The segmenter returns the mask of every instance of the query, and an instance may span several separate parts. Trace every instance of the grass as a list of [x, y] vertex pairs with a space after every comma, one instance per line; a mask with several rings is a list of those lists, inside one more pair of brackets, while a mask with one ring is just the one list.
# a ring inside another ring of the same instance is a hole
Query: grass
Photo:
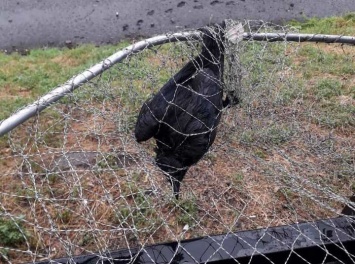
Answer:
[[[154, 143], [150, 141], [138, 146], [132, 135], [136, 118], [142, 102], [168, 79], [191, 55], [183, 44], [169, 44], [139, 53], [117, 65], [40, 115], [27, 122], [13, 133], [0, 139], [0, 166], [4, 179], [0, 185], [0, 204], [12, 215], [25, 215], [27, 222], [15, 222], [0, 218], [0, 241], [8, 241], [5, 246], [23, 250], [32, 250], [45, 256], [55, 239], [56, 251], [52, 257], [61, 257], [69, 252], [63, 246], [66, 242], [78, 247], [71, 253], [97, 252], [104, 248], [130, 247], [178, 239], [182, 233], [187, 238], [218, 233], [284, 224], [334, 216], [334, 212], [342, 206], [333, 198], [337, 195], [345, 197], [354, 191], [353, 170], [354, 162], [355, 72], [354, 47], [316, 43], [289, 44], [248, 42], [238, 46], [243, 67], [242, 90], [243, 100], [239, 106], [225, 110], [212, 150], [195, 166], [190, 169], [182, 185], [182, 200], [176, 201], [170, 197], [171, 189], [165, 179], [152, 160], [154, 153]], [[27, 56], [0, 54], [0, 120], [78, 73], [130, 43], [125, 41], [119, 44], [99, 47], [83, 45], [73, 49], [34, 49]], [[355, 15], [290, 23], [304, 33], [315, 33], [355, 35]], [[83, 165], [62, 171], [55, 166], [58, 159], [73, 151], [96, 151], [98, 155], [92, 168]], [[124, 166], [117, 159], [122, 152], [130, 159]], [[329, 205], [334, 211], [320, 207], [320, 202]], [[68, 232], [53, 231], [55, 226]], [[33, 240], [27, 249], [26, 239]], [[19, 229], [26, 235], [19, 235]], [[186, 223], [190, 227], [184, 231]]]
[[16, 247], [20, 246], [26, 242], [28, 235], [21, 222], [22, 221], [12, 221], [14, 220], [0, 218], [0, 246], [7, 247]]
[[118, 44], [102, 47], [98, 47], [88, 44], [82, 45], [74, 49], [60, 49], [56, 48], [36, 49], [30, 51], [28, 55], [24, 56], [17, 53], [5, 54], [0, 52], [0, 120], [5, 118], [20, 107], [29, 103], [48, 92], [57, 86], [63, 83], [74, 75], [89, 67], [105, 58], [129, 44], [126, 40]]
[[183, 226], [187, 224], [192, 227], [195, 223], [196, 225], [196, 220], [198, 217], [198, 207], [195, 200], [192, 198], [188, 199], [183, 199], [179, 201], [177, 205], [179, 209], [177, 215], [177, 222], [178, 224]]
[[[307, 81], [305, 84], [306, 92], [305, 96], [310, 100], [315, 100], [319, 102], [319, 107], [315, 112], [315, 114], [311, 114], [313, 121], [321, 125], [331, 128], [353, 127], [355, 122], [354, 118], [355, 108], [353, 101], [355, 97], [355, 85], [353, 76], [355, 72], [355, 61], [353, 55], [353, 47], [349, 46], [332, 45], [319, 43], [315, 45], [309, 43], [301, 46], [299, 53], [300, 57], [297, 59], [298, 69], [302, 75]], [[355, 14], [351, 13], [342, 17], [331, 17], [323, 19], [312, 18], [303, 23], [297, 22], [292, 22], [293, 25], [299, 28], [301, 32], [306, 33], [336, 34], [339, 35], [355, 35]]]
[[307, 33], [311, 34], [313, 33], [324, 34], [328, 34], [347, 35], [354, 36], [355, 34], [354, 23], [355, 25], [355, 13], [349, 13], [349, 14], [339, 17], [318, 18], [314, 18], [306, 19], [304, 22], [292, 21], [288, 24], [298, 27], [302, 33]]
[[334, 52], [329, 45], [318, 44], [318, 47], [311, 47], [308, 43], [301, 48], [301, 60], [306, 59], [300, 63], [298, 68], [307, 81], [305, 87], [307, 92], [305, 95], [308, 99], [317, 101], [320, 108], [317, 109], [317, 113], [314, 117], [314, 121], [329, 127], [340, 127], [344, 125], [349, 126], [354, 126], [354, 115], [355, 108], [352, 102], [355, 97], [355, 86], [353, 76], [354, 75], [355, 63], [351, 56], [345, 51], [339, 54]]

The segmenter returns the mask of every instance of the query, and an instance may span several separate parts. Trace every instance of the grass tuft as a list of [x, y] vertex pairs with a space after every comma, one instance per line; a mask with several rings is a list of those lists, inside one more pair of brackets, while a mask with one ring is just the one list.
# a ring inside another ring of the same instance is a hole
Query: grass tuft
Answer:
[[19, 220], [15, 221], [6, 219], [4, 218], [0, 218], [0, 246], [17, 247], [26, 242], [28, 235], [26, 231]]

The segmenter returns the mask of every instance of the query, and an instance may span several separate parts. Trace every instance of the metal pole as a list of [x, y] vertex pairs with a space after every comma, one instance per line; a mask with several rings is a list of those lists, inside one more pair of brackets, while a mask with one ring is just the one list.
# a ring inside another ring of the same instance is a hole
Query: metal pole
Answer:
[[334, 43], [351, 44], [355, 45], [355, 37], [351, 36], [332, 35], [316, 34], [306, 34], [286, 33], [243, 33], [243, 40], [267, 41], [270, 42], [281, 41], [304, 42], [313, 42]]
[[[189, 31], [191, 32], [186, 32], [162, 35], [143, 40], [131, 45], [124, 49], [112, 55], [106, 59], [90, 68], [66, 82], [65, 84], [53, 90], [32, 104], [20, 110], [8, 118], [0, 122], [0, 136], [2, 136], [27, 120], [31, 117], [37, 114], [46, 108], [51, 104], [54, 103], [67, 94], [75, 90], [82, 84], [84, 84], [122, 60], [131, 54], [149, 47], [154, 46], [161, 45], [169, 42], [186, 41], [190, 39], [196, 39], [202, 34], [198, 31]], [[267, 41], [272, 42], [276, 41], [311, 42], [339, 43], [348, 44], [355, 44], [355, 37], [349, 36], [333, 35], [311, 34], [299, 34], [277, 33], [243, 33], [243, 40]]]

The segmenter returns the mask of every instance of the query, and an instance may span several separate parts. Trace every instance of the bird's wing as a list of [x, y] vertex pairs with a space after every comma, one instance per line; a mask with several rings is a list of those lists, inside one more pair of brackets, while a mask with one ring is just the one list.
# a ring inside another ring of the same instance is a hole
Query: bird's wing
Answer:
[[145, 141], [149, 139], [155, 135], [158, 129], [159, 123], [158, 121], [155, 117], [153, 110], [155, 110], [150, 107], [152, 101], [146, 101], [143, 105], [141, 109], [136, 123], [135, 130], [135, 135], [137, 142], [140, 142]]
[[[222, 109], [222, 97], [223, 93], [221, 87], [221, 83], [220, 79], [217, 74], [208, 68], [205, 68], [198, 73], [193, 80], [192, 87], [196, 93], [195, 100], [194, 104], [188, 107], [188, 112], [194, 113], [195, 117], [201, 122], [193, 122], [195, 126], [199, 127], [203, 130], [207, 128], [208, 129], [214, 128], [219, 121], [220, 113]], [[204, 128], [202, 127], [207, 126]]]
[[137, 121], [135, 129], [135, 136], [137, 141], [140, 142], [145, 141], [156, 135], [159, 130], [160, 125], [162, 121], [166, 115], [169, 110], [169, 106], [173, 103], [176, 92], [177, 86], [184, 83], [189, 82], [190, 79], [196, 71], [196, 63], [197, 58], [190, 61], [163, 86], [156, 95], [146, 101], [143, 105], [140, 111]]
[[159, 130], [160, 125], [163, 121], [166, 116], [169, 109], [173, 103], [177, 87], [177, 83], [173, 76], [151, 99], [149, 99], [145, 102], [142, 107], [138, 117], [135, 129], [135, 134], [137, 142], [145, 141], [156, 135]]

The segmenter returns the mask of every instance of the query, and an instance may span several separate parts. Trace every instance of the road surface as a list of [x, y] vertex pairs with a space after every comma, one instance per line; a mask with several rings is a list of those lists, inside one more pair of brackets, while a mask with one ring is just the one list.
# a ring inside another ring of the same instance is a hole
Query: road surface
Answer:
[[333, 15], [339, 15], [355, 10], [355, 0], [207, 0], [114, 0], [0, 0], [0, 49], [7, 50], [49, 46], [63, 46], [66, 41], [74, 43], [85, 43], [92, 42], [97, 44], [114, 43], [124, 38], [130, 37], [147, 36], [169, 32], [173, 32], [186, 28], [195, 28], [203, 26], [211, 22], [220, 22], [223, 18], [242, 19], [255, 19], [279, 23], [294, 19], [302, 19], [306, 17], [323, 17]]

